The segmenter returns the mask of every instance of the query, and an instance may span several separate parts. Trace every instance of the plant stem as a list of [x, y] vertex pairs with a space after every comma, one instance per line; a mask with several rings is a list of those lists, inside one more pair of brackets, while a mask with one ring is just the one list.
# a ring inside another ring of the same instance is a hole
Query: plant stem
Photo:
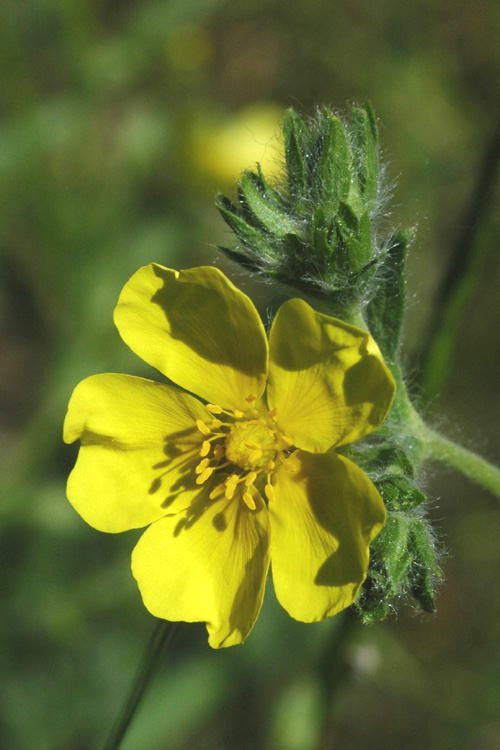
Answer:
[[446, 438], [429, 428], [422, 425], [423, 429], [422, 437], [424, 445], [424, 458], [438, 460], [490, 491], [500, 499], [500, 469], [491, 464], [487, 460]]
[[159, 663], [159, 659], [163, 650], [172, 639], [179, 627], [179, 623], [174, 623], [163, 620], [158, 620], [144, 654], [141, 664], [132, 684], [130, 691], [122, 710], [104, 745], [102, 750], [118, 750], [122, 740], [126, 733], [144, 694]]

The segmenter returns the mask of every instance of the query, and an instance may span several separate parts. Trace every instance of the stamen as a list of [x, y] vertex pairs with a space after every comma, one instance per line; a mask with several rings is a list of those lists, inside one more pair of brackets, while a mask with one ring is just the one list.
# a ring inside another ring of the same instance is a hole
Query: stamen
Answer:
[[234, 408], [233, 413], [236, 418], [241, 418], [245, 415], [244, 414], [241, 410], [235, 409]]
[[219, 405], [212, 404], [208, 404], [207, 403], [206, 408], [209, 412], [216, 414], [221, 414], [223, 410], [222, 409]]
[[201, 433], [205, 435], [210, 435], [211, 431], [205, 422], [204, 423], [201, 419], [197, 419], [196, 421], [196, 425], [198, 429]]
[[200, 474], [203, 473], [208, 466], [210, 462], [210, 458], [205, 458], [196, 466], [195, 470], [196, 474]]
[[252, 471], [247, 474], [247, 475], [244, 481], [244, 483], [246, 487], [250, 487], [254, 482], [257, 477], [257, 472], [253, 471]]
[[214, 448], [214, 459], [217, 461], [224, 457], [225, 453], [223, 446], [219, 444], [216, 444]]
[[196, 480], [196, 483], [201, 485], [202, 484], [211, 476], [214, 471], [214, 467], [208, 467], [200, 474]]
[[262, 447], [258, 444], [253, 442], [245, 442], [244, 445], [251, 450], [260, 450], [261, 448]]
[[243, 499], [245, 503], [250, 510], [254, 510], [256, 509], [256, 505], [254, 500], [251, 494], [247, 492], [243, 492]]
[[221, 429], [220, 428], [226, 425], [223, 423], [218, 419], [215, 418], [212, 420], [212, 424], [213, 428], [217, 429]]
[[288, 447], [292, 447], [293, 445], [293, 443], [289, 438], [282, 434], [280, 437], [281, 441]]
[[209, 498], [212, 500], [219, 496], [220, 495], [225, 491], [226, 487], [225, 483], [221, 483], [215, 487], [209, 495]]
[[204, 440], [202, 444], [202, 448], [200, 449], [199, 454], [202, 457], [207, 456], [210, 450], [211, 445], [209, 440]]
[[297, 468], [289, 459], [284, 461], [283, 462], [283, 468], [290, 473], [296, 473], [297, 469]]
[[262, 456], [263, 455], [263, 451], [259, 448], [258, 448], [252, 452], [249, 457], [250, 462], [254, 463], [259, 460]]
[[276, 465], [274, 461], [270, 460], [267, 465], [266, 469], [270, 471], [274, 470]]
[[274, 419], [277, 414], [277, 407], [274, 407], [273, 409], [268, 412], [268, 416], [270, 419]]
[[270, 503], [275, 501], [275, 495], [273, 486], [269, 483], [267, 484], [266, 484], [264, 489], [266, 496]]
[[245, 400], [249, 403], [251, 403], [257, 400], [257, 395], [252, 393], [247, 396]]

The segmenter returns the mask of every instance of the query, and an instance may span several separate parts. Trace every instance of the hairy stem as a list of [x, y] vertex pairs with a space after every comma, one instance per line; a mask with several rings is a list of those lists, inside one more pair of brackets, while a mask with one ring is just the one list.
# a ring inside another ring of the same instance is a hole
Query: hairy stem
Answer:
[[435, 459], [452, 468], [476, 483], [487, 489], [500, 499], [500, 469], [491, 464], [487, 460], [446, 438], [429, 428], [425, 427], [423, 436], [424, 446], [424, 458]]

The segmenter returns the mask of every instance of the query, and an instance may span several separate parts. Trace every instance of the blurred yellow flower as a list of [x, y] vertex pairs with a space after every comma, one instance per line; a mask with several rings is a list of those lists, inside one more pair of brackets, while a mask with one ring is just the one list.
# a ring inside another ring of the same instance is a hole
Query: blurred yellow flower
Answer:
[[213, 117], [193, 118], [193, 123], [188, 137], [190, 158], [196, 173], [204, 176], [218, 185], [232, 185], [243, 169], [249, 165], [260, 164], [267, 177], [271, 178], [282, 171], [284, 162], [283, 146], [278, 137], [279, 125], [284, 113], [283, 107], [272, 102], [256, 102], [244, 107], [225, 119]]
[[79, 439], [82, 447], [66, 488], [71, 503], [87, 522], [101, 531], [117, 532], [149, 525], [133, 551], [132, 568], [147, 608], [158, 617], [173, 621], [206, 621], [210, 645], [216, 648], [241, 643], [251, 631], [261, 607], [270, 559], [277, 598], [291, 616], [303, 622], [319, 621], [351, 605], [367, 572], [370, 542], [383, 526], [386, 511], [376, 488], [360, 468], [331, 449], [355, 441], [376, 429], [385, 418], [394, 395], [394, 383], [370, 334], [315, 311], [299, 298], [283, 303], [275, 317], [268, 338], [253, 303], [216, 268], [204, 267], [178, 272], [152, 263], [136, 272], [123, 289], [115, 311], [115, 321], [121, 336], [133, 351], [180, 387], [122, 374], [101, 374], [84, 379], [73, 392], [64, 426], [64, 440], [69, 443]]

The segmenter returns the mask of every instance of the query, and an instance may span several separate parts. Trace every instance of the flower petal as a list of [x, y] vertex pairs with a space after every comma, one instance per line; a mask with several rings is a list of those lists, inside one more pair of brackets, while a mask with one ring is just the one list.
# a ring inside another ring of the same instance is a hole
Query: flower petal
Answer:
[[366, 575], [369, 559], [369, 544], [381, 529], [385, 520], [385, 509], [379, 494], [370, 480], [354, 463], [334, 453], [311, 454], [300, 451], [292, 458], [297, 465], [297, 473], [290, 473], [282, 468], [278, 471], [274, 488], [275, 500], [269, 503], [272, 545], [272, 574], [278, 600], [291, 616], [303, 622], [317, 621], [336, 614], [352, 603]]
[[203, 436], [196, 427], [195, 419], [207, 419], [207, 412], [200, 402], [170, 386], [144, 379], [121, 374], [103, 374], [87, 378], [76, 387], [70, 400], [64, 426], [64, 440], [69, 443], [80, 438], [81, 446], [76, 464], [68, 480], [67, 495], [77, 512], [92, 526], [102, 531], [117, 532], [144, 526], [162, 517], [168, 510], [184, 508], [201, 490], [194, 482], [194, 470]]
[[251, 300], [239, 290], [216, 268], [204, 267], [181, 271], [170, 270], [155, 263], [138, 270], [124, 287], [115, 310], [114, 319], [122, 338], [135, 353], [177, 384], [211, 402], [227, 408], [245, 409], [249, 404], [244, 400], [251, 394], [261, 397], [264, 389], [267, 373], [267, 340], [261, 320]]
[[205, 621], [209, 635], [209, 644], [215, 648], [226, 647], [243, 642], [250, 632], [256, 620], [263, 601], [265, 581], [269, 564], [269, 519], [263, 500], [255, 493], [256, 511], [249, 510], [241, 498], [236, 494], [230, 502], [225, 499], [210, 503], [207, 499], [186, 512], [166, 517], [151, 525], [142, 536], [134, 550], [132, 558], [132, 571], [138, 582], [145, 606], [155, 616], [169, 620], [190, 622]]
[[395, 386], [391, 373], [384, 363], [376, 343], [368, 333], [329, 316], [318, 313], [302, 300], [292, 299], [282, 305], [274, 320], [270, 335], [270, 368], [268, 392], [269, 408], [277, 408], [277, 422], [297, 447], [313, 452], [324, 452], [334, 445], [341, 445], [355, 441], [375, 430], [384, 421], [393, 399]]

